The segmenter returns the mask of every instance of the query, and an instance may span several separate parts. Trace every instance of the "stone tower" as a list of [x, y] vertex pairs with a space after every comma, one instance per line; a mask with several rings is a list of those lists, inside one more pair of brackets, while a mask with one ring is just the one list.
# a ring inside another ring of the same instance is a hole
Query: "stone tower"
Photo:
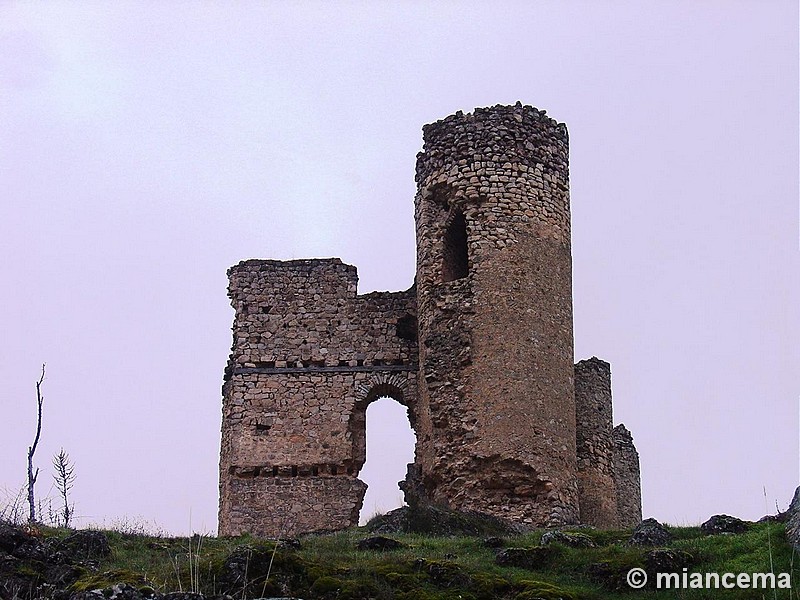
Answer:
[[430, 500], [456, 508], [482, 511], [535, 525], [573, 523], [579, 519], [576, 450], [575, 400], [573, 390], [573, 353], [568, 146], [567, 128], [534, 108], [518, 106], [477, 109], [471, 115], [459, 113], [424, 128], [424, 149], [417, 159], [415, 212], [417, 240], [417, 281], [420, 346], [419, 445], [418, 460]]
[[610, 365], [595, 358], [573, 365], [573, 352], [568, 145], [567, 128], [533, 107], [518, 104], [458, 113], [425, 127], [423, 151], [417, 157], [415, 213], [417, 242], [417, 282], [407, 291], [357, 295], [357, 270], [337, 259], [246, 260], [229, 269], [229, 295], [235, 311], [232, 352], [225, 372], [220, 470], [220, 535], [288, 536], [313, 531], [341, 529], [356, 524], [366, 488], [357, 475], [365, 461], [365, 412], [371, 402], [386, 395], [405, 405], [417, 439], [415, 459], [402, 486], [410, 503], [443, 505], [456, 510], [485, 512], [530, 527], [582, 522], [601, 527], [635, 524], [642, 517], [638, 457], [629, 432], [622, 425], [612, 431]]

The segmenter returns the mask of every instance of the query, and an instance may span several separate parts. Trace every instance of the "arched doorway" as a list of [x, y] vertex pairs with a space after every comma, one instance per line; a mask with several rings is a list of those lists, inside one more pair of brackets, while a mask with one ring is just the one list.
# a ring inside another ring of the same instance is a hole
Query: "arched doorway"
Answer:
[[414, 452], [416, 441], [416, 436], [410, 424], [407, 407], [392, 398], [384, 396], [370, 403], [366, 410], [366, 461], [358, 476], [368, 487], [360, 513], [359, 524], [365, 524], [373, 515], [385, 513], [403, 505], [403, 495], [397, 484], [405, 478], [408, 463], [414, 462]]

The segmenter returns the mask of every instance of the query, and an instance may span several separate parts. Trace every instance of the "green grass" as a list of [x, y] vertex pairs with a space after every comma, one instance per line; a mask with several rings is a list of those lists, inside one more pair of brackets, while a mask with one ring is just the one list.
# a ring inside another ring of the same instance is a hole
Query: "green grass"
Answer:
[[[597, 548], [577, 549], [556, 545], [541, 567], [534, 571], [495, 565], [495, 550], [483, 546], [481, 537], [431, 537], [414, 534], [391, 535], [407, 547], [387, 552], [356, 550], [357, 541], [371, 534], [360, 528], [329, 535], [305, 536], [300, 549], [276, 548], [275, 543], [246, 536], [238, 538], [174, 538], [107, 532], [113, 555], [99, 562], [96, 570], [84, 569], [71, 591], [104, 588], [123, 581], [141, 590], [174, 591], [196, 591], [209, 596], [227, 593], [237, 599], [287, 595], [323, 600], [397, 599], [436, 600], [459, 598], [466, 600], [529, 600], [533, 598], [588, 600], [623, 598], [631, 600], [667, 598], [693, 599], [720, 598], [740, 599], [773, 598], [772, 590], [688, 590], [632, 591], [624, 584], [624, 575], [632, 566], [645, 567], [647, 549], [625, 546], [630, 532], [580, 530], [594, 540]], [[755, 524], [748, 533], [705, 537], [697, 528], [670, 528], [675, 538], [670, 548], [690, 553], [692, 560], [688, 572], [770, 572], [770, 552], [774, 573], [788, 572], [800, 583], [800, 568], [784, 534], [783, 524]], [[541, 537], [542, 531], [506, 538], [508, 547], [536, 547]], [[777, 599], [800, 600], [798, 590], [778, 590]], [[618, 579], [592, 575], [598, 563]], [[63, 530], [47, 530], [44, 535], [64, 537]]]

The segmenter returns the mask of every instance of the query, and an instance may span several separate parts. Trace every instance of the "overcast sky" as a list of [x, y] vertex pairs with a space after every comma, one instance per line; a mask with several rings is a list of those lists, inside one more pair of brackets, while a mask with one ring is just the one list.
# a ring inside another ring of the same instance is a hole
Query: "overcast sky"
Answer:
[[[25, 455], [35, 429], [35, 382], [46, 361], [44, 428], [36, 462], [43, 470], [37, 494], [51, 493], [50, 459], [63, 445], [76, 464], [75, 503], [82, 524], [140, 520], [177, 532], [216, 530], [221, 380], [231, 341], [226, 268], [246, 258], [339, 257], [359, 268], [360, 291], [407, 289], [414, 276], [414, 166], [423, 124], [479, 106], [521, 102], [545, 109], [570, 130], [576, 360], [596, 355], [612, 363], [615, 419], [631, 428], [641, 457], [644, 514], [675, 524], [697, 523], [721, 511], [753, 520], [788, 503], [798, 480], [800, 294], [798, 240], [798, 9], [796, 1], [614, 2], [327, 2], [160, 2], [0, 3], [0, 488], [11, 495], [25, 483]], [[387, 500], [370, 498], [366, 510], [391, 508], [396, 492]]]

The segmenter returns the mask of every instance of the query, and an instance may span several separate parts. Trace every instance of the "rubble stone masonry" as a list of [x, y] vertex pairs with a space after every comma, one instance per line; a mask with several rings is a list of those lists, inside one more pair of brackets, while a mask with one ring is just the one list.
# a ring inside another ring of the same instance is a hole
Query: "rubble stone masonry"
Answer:
[[642, 520], [640, 468], [639, 457], [630, 432], [624, 425], [620, 424], [613, 429], [613, 437], [614, 447], [613, 452], [614, 474], [618, 504], [618, 516], [617, 527], [622, 528], [636, 527]]
[[578, 477], [580, 500], [580, 519], [582, 523], [606, 529], [616, 527], [618, 518], [617, 511], [618, 505], [614, 475], [612, 431], [613, 427], [610, 364], [594, 357], [575, 364], [575, 387], [577, 431]]
[[579, 518], [576, 466], [571, 283], [570, 221], [568, 182], [568, 145], [566, 128], [534, 108], [521, 106], [478, 109], [472, 114], [457, 114], [424, 128], [424, 148], [417, 160], [417, 276], [420, 334], [420, 405], [425, 417], [420, 434], [425, 448], [417, 456], [431, 500], [461, 510], [478, 510], [530, 525], [577, 523]]
[[641, 515], [637, 456], [633, 478], [632, 441], [612, 443], [610, 369], [596, 358], [573, 365], [568, 139], [566, 127], [534, 108], [517, 103], [456, 114], [424, 128], [424, 147], [417, 159], [415, 213], [417, 241], [416, 286], [404, 292], [357, 295], [357, 270], [335, 258], [285, 261], [247, 260], [229, 269], [229, 295], [235, 311], [232, 352], [225, 373], [220, 474], [220, 535], [247, 533], [276, 537], [356, 525], [366, 486], [356, 477], [365, 460], [365, 411], [371, 401], [388, 395], [406, 406], [417, 437], [416, 457], [403, 488], [408, 500], [488, 513], [530, 527], [585, 522], [607, 528]]

